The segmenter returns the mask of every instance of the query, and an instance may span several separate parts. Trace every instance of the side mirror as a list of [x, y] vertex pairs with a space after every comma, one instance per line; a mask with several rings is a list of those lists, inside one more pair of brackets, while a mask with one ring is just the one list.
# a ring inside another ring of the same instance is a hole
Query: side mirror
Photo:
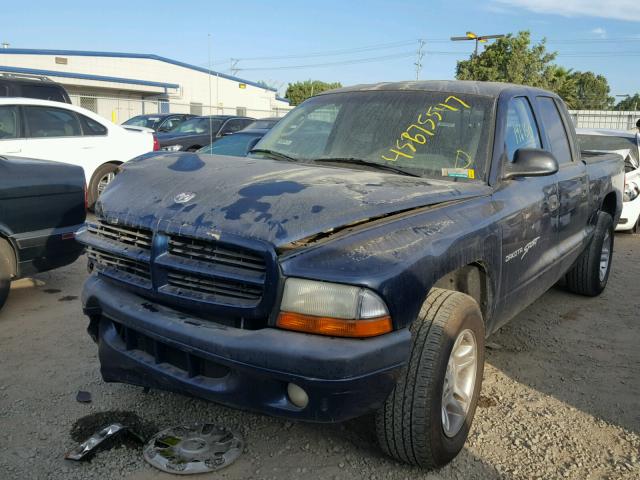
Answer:
[[523, 177], [546, 176], [555, 174], [559, 168], [558, 162], [551, 153], [541, 149], [523, 148], [517, 150], [514, 155], [514, 159], [513, 163], [507, 164], [504, 172], [503, 179], [509, 179]]

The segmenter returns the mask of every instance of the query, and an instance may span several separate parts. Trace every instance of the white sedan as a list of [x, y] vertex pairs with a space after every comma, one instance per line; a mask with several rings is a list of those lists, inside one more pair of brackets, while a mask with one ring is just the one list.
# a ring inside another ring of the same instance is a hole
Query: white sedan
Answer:
[[127, 129], [113, 123], [84, 108], [64, 103], [36, 99], [4, 97], [0, 99], [0, 154], [56, 161], [81, 166], [84, 170], [88, 193], [88, 203], [91, 208], [99, 195], [113, 178], [119, 165], [142, 154], [159, 149], [159, 144], [150, 130], [140, 129]]
[[635, 233], [640, 233], [640, 133], [621, 130], [597, 129], [577, 129], [578, 139], [582, 150], [614, 152], [619, 153], [625, 158], [625, 182], [623, 200], [623, 210], [619, 221], [616, 227], [616, 231], [629, 231]]

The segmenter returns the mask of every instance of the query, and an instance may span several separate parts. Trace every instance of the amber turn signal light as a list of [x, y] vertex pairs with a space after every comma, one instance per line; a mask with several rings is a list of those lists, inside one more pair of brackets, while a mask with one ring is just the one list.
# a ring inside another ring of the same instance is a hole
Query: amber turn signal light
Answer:
[[331, 336], [361, 338], [370, 337], [381, 335], [392, 331], [392, 324], [390, 316], [384, 316], [371, 319], [351, 320], [342, 319], [327, 317], [321, 317], [290, 312], [281, 312], [277, 320], [276, 324], [279, 328], [308, 333]]

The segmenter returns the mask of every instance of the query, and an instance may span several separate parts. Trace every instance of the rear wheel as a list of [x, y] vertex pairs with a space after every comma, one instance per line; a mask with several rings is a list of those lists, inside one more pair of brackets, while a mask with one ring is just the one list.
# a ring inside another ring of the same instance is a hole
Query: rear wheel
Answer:
[[588, 296], [597, 296], [603, 291], [607, 283], [611, 268], [614, 240], [614, 229], [612, 216], [605, 212], [599, 212], [596, 227], [592, 238], [589, 244], [581, 254], [572, 268], [566, 275], [568, 289], [575, 293]]
[[417, 318], [411, 326], [413, 343], [409, 361], [392, 393], [376, 415], [376, 427], [379, 444], [386, 453], [398, 460], [427, 468], [441, 467], [451, 461], [463, 447], [469, 432], [481, 386], [484, 362], [484, 326], [480, 310], [474, 299], [467, 295], [434, 287], [429, 294]]
[[96, 201], [106, 188], [114, 179], [119, 165], [108, 163], [100, 166], [94, 173], [89, 186], [89, 197], [88, 205], [90, 209], [93, 209]]

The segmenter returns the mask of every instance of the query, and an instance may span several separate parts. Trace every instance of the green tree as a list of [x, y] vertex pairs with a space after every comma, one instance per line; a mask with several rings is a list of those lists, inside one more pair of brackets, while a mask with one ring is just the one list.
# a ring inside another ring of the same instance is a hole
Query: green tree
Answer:
[[553, 65], [547, 72], [545, 88], [554, 92], [560, 96], [565, 102], [568, 108], [573, 109], [579, 108], [578, 104], [577, 87], [576, 79], [572, 71], [561, 66]]
[[592, 110], [603, 110], [610, 109], [616, 100], [610, 96], [610, 89], [607, 79], [602, 75], [597, 75], [589, 71], [587, 72], [574, 72], [572, 75], [576, 83], [577, 106], [573, 108]]
[[552, 63], [556, 57], [557, 53], [546, 51], [545, 40], [531, 47], [530, 31], [522, 31], [515, 35], [510, 34], [487, 46], [484, 51], [476, 56], [472, 55], [470, 59], [457, 62], [456, 79], [464, 80], [497, 81], [528, 85], [536, 87], [546, 88], [549, 82], [549, 77], [557, 67]]
[[614, 100], [610, 95], [609, 85], [605, 77], [591, 72], [576, 72], [553, 63], [558, 53], [547, 51], [544, 39], [535, 45], [531, 45], [530, 32], [522, 31], [515, 35], [510, 34], [489, 45], [478, 56], [472, 55], [468, 60], [458, 61], [456, 71], [456, 78], [462, 80], [499, 81], [527, 85], [551, 90], [563, 98], [569, 108], [578, 109], [610, 109]]
[[622, 100], [615, 106], [615, 110], [626, 111], [637, 111], [640, 106], [640, 93], [637, 93], [632, 96], [627, 97]]
[[285, 94], [285, 97], [290, 101], [291, 105], [298, 105], [308, 98], [323, 91], [342, 87], [341, 82], [328, 83], [316, 80], [307, 80], [307, 81], [291, 83], [289, 84]]

